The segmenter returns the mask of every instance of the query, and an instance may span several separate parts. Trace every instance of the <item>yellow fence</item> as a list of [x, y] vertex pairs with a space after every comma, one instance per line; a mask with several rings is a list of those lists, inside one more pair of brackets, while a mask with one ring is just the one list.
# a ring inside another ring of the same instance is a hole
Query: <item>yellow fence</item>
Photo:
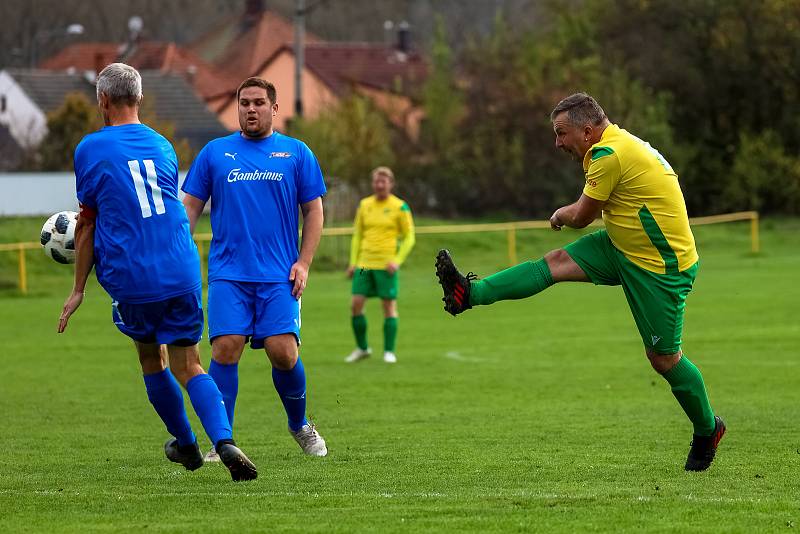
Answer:
[[[420, 226], [415, 229], [417, 234], [438, 234], [480, 232], [491, 232], [506, 231], [507, 241], [509, 266], [517, 263], [516, 231], [531, 229], [550, 229], [549, 221], [519, 221], [515, 222], [476, 224], [442, 225]], [[754, 211], [747, 211], [734, 213], [692, 218], [689, 221], [694, 226], [750, 220], [751, 251], [755, 253], [759, 252], [759, 213]], [[25, 250], [41, 248], [40, 242], [25, 242], [21, 243], [0, 244], [0, 251], [18, 252], [18, 281], [19, 289], [23, 294], [27, 293], [27, 278]], [[205, 243], [211, 242], [212, 234], [207, 233], [194, 235], [202, 259], [204, 255]], [[324, 229], [323, 236], [352, 235], [353, 229], [348, 227]], [[589, 226], [602, 226], [602, 222], [598, 220]]]

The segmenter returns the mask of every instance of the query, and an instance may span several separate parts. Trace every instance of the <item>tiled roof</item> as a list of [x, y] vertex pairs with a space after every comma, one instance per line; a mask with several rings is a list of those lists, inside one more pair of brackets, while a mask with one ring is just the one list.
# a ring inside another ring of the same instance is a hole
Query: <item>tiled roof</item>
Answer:
[[96, 71], [113, 61], [122, 61], [140, 70], [153, 70], [182, 75], [204, 100], [223, 92], [224, 83], [214, 68], [191, 51], [171, 43], [144, 41], [137, 44], [126, 52], [124, 46], [111, 43], [76, 43], [65, 48], [57, 54], [43, 61], [40, 65], [42, 69], [58, 71]]
[[427, 75], [428, 65], [417, 52], [404, 53], [383, 44], [369, 43], [319, 43], [306, 46], [305, 51], [306, 67], [313, 72], [338, 94], [353, 84], [360, 84], [391, 92], [413, 93], [419, 88]]
[[[196, 96], [191, 88], [182, 77], [163, 72], [143, 70], [141, 74], [145, 99], [152, 98], [155, 114], [161, 120], [167, 120], [175, 124], [177, 138], [186, 138], [194, 149], [198, 149], [211, 139], [228, 133], [218, 120]], [[91, 101], [95, 100], [95, 86], [81, 73], [57, 72], [38, 70], [20, 70], [7, 71], [26, 92], [46, 113], [58, 108], [67, 93], [78, 91], [87, 95]]]
[[[227, 81], [222, 92], [234, 92], [241, 81], [247, 77], [257, 75], [262, 66], [269, 60], [284, 46], [290, 46], [294, 38], [294, 28], [290, 21], [270, 10], [266, 10], [261, 13], [247, 17], [237, 16], [228, 20], [190, 46], [190, 50], [218, 68]], [[305, 32], [306, 45], [316, 43], [320, 41], [313, 33]]]

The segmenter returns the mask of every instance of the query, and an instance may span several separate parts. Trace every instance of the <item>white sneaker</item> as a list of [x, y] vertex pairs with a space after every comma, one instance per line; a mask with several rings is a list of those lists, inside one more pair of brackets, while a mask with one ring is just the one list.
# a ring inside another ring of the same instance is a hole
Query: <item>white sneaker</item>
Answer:
[[309, 455], [322, 457], [327, 455], [327, 449], [325, 441], [320, 435], [313, 424], [305, 424], [302, 428], [295, 432], [290, 429], [289, 432], [300, 446], [304, 453]]
[[221, 462], [221, 459], [216, 450], [215, 447], [212, 446], [210, 450], [207, 452], [203, 458], [204, 462], [208, 463], [209, 462]]
[[372, 349], [368, 348], [364, 350], [357, 348], [347, 356], [344, 361], [348, 363], [353, 363], [363, 359], [367, 358], [371, 355]]
[[396, 355], [392, 352], [388, 351], [385, 351], [383, 357], [384, 362], [389, 363], [396, 363], [397, 359]]

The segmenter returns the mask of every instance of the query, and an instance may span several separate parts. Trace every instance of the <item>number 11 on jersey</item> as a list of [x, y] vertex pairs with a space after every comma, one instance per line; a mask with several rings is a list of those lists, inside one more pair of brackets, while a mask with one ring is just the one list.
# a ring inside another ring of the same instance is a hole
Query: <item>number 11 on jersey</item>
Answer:
[[[145, 184], [141, 172], [139, 161], [135, 160], [131, 160], [127, 162], [132, 177], [143, 218], [151, 217], [152, 213]], [[161, 188], [158, 185], [156, 172], [153, 160], [143, 160], [148, 184], [152, 193], [156, 214], [160, 215], [165, 213], [165, 206], [163, 201]]]

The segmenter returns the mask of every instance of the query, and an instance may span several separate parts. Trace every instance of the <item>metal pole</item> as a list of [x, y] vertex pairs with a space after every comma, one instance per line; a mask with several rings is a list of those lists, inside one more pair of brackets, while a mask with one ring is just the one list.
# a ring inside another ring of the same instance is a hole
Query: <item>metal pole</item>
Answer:
[[516, 241], [516, 231], [513, 227], [507, 230], [508, 257], [509, 262], [509, 266], [513, 266], [517, 264]]
[[302, 77], [304, 66], [304, 48], [305, 26], [305, 19], [306, 9], [305, 0], [296, 0], [296, 5], [294, 35], [295, 76], [295, 92], [294, 113], [296, 117], [303, 117], [303, 107], [302, 94], [303, 90]]
[[758, 253], [760, 249], [759, 236], [759, 215], [756, 211], [751, 218], [751, 253]]
[[20, 243], [19, 246], [18, 256], [19, 266], [19, 288], [22, 294], [27, 294], [27, 273], [26, 266], [25, 249], [24, 244]]

